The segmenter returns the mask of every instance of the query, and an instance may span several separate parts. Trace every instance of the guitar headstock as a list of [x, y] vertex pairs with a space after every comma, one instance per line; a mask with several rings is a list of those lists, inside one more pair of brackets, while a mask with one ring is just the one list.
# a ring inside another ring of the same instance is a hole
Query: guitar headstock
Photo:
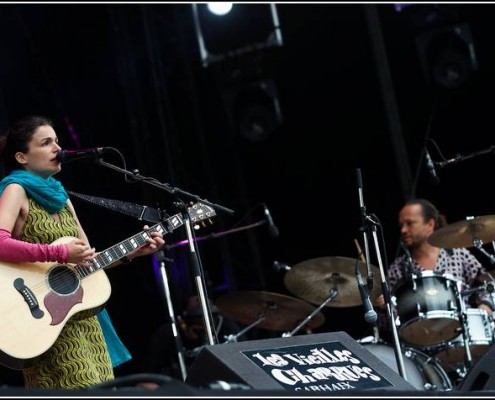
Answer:
[[196, 203], [188, 207], [188, 212], [191, 219], [191, 222], [196, 223], [200, 222], [204, 227], [207, 220], [211, 223], [211, 218], [215, 216], [216, 214], [215, 210], [211, 207], [202, 203]]

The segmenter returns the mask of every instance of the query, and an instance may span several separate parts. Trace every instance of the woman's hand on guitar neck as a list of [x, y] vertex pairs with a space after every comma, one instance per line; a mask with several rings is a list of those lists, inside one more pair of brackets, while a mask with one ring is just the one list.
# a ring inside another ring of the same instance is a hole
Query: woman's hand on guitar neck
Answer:
[[[138, 249], [134, 252], [129, 254], [127, 257], [131, 259], [135, 257], [147, 255], [152, 254], [159, 250], [165, 243], [164, 238], [163, 240], [163, 235], [155, 231], [150, 233], [150, 237], [146, 239], [147, 242], [148, 243]], [[149, 228], [148, 224], [143, 227], [143, 231], [147, 231]]]

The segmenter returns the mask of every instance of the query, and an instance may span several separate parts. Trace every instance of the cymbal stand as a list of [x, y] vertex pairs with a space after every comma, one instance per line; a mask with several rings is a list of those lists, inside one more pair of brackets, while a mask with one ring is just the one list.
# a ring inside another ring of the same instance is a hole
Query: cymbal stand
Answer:
[[473, 237], [473, 243], [478, 250], [482, 253], [489, 258], [491, 264], [495, 264], [495, 257], [491, 254], [486, 251], [483, 247], [484, 243], [483, 242], [480, 238], [476, 237]]
[[266, 319], [266, 314], [267, 310], [272, 309], [276, 309], [277, 306], [273, 303], [268, 301], [265, 311], [261, 312], [258, 317], [254, 322], [243, 329], [236, 334], [232, 334], [225, 337], [226, 341], [226, 343], [232, 343], [237, 342], [238, 337], [242, 336], [245, 333], [259, 324], [264, 320]]
[[[472, 236], [472, 241], [474, 246], [482, 253], [489, 258], [491, 264], [495, 264], [495, 257], [486, 251], [483, 247], [484, 244], [482, 239], [476, 236], [475, 235], [475, 231], [474, 227], [471, 227], [470, 229], [473, 235]], [[467, 215], [466, 220], [473, 220], [476, 218], [473, 216], [468, 216]], [[494, 247], [495, 249], [495, 245], [494, 243]]]
[[[335, 299], [338, 294], [338, 291], [336, 287], [335, 287], [330, 290], [330, 291], [328, 296], [322, 304], [318, 307], [307, 317], [291, 331], [290, 332], [286, 332], [282, 334], [282, 337], [290, 337], [294, 335], [296, 333], [312, 319], [326, 304]], [[333, 275], [337, 275], [339, 274], [335, 274]]]
[[[478, 250], [483, 254], [489, 258], [491, 264], [495, 264], [495, 257], [491, 254], [486, 251], [483, 247], [484, 243], [481, 239], [477, 237], [473, 237], [473, 243]], [[495, 294], [493, 288], [493, 284], [491, 288], [489, 291], [485, 285], [485, 287], [490, 294], [490, 296], [492, 300], [493, 305], [495, 306]], [[495, 280], [494, 279], [492, 275], [488, 272], [487, 273], [487, 274], [490, 278], [493, 282]], [[492, 241], [492, 245], [495, 250], [495, 241]], [[470, 216], [472, 217], [467, 217], [467, 219], [473, 219], [474, 217]]]
[[[381, 276], [382, 291], [387, 309], [387, 313], [391, 322], [391, 326], [394, 342], [394, 349], [399, 375], [407, 381], [402, 352], [395, 322], [390, 293], [383, 264], [377, 237], [376, 232], [376, 227], [379, 223], [366, 214], [366, 208], [364, 204], [361, 173], [359, 167], [356, 171], [360, 208], [361, 210], [363, 238], [365, 247], [365, 255], [368, 274], [367, 281], [367, 289], [364, 285], [356, 263], [356, 275], [359, 288], [362, 293], [367, 292], [368, 296], [367, 300], [369, 303], [369, 292], [372, 288], [373, 282], [370, 266], [368, 235], [371, 227], [373, 240], [375, 245], [375, 250]], [[376, 312], [374, 321], [367, 321], [376, 325]], [[365, 303], [365, 299], [363, 299], [363, 304]]]

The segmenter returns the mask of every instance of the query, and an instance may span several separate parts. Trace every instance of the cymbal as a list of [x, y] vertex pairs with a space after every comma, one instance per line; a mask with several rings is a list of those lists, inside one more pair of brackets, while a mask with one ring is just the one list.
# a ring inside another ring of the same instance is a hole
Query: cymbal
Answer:
[[[361, 305], [362, 302], [355, 273], [355, 268], [356, 260], [352, 258], [340, 257], [325, 257], [312, 259], [296, 264], [285, 274], [284, 281], [286, 288], [293, 294], [313, 304], [321, 305], [328, 297], [331, 289], [335, 287], [338, 293], [334, 299], [326, 304], [327, 307], [348, 307]], [[370, 265], [370, 269], [373, 276], [373, 287], [370, 293], [371, 302], [381, 294], [381, 283], [379, 271], [377, 267]], [[366, 263], [360, 261], [358, 263], [364, 284], [367, 284], [367, 270]]]
[[484, 243], [485, 243], [495, 240], [495, 215], [486, 215], [449, 224], [433, 232], [428, 239], [428, 242], [433, 246], [445, 248], [467, 248], [475, 246], [475, 239], [479, 239]]
[[[246, 291], [239, 291], [235, 292], [231, 292], [221, 296], [215, 303], [222, 314], [231, 318], [245, 325], [252, 325], [264, 312], [265, 318], [255, 327], [277, 331], [288, 331], [293, 329], [314, 311], [315, 307], [301, 300], [286, 295], [268, 292]], [[325, 320], [324, 316], [321, 312], [317, 312], [307, 323], [308, 328], [315, 328], [323, 324]]]

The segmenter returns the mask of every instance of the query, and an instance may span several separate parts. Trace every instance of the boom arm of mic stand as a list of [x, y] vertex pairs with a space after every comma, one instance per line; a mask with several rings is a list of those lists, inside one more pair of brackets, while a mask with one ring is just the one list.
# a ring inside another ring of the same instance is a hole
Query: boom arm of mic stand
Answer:
[[[219, 238], [225, 235], [245, 230], [257, 227], [267, 223], [266, 219], [258, 222], [238, 228], [234, 228], [229, 230], [218, 233], [212, 233], [208, 235], [201, 237], [196, 237], [194, 241], [201, 241], [207, 239]], [[189, 242], [186, 240], [185, 240], [169, 245], [165, 245], [165, 248], [169, 249], [185, 245]]]
[[455, 158], [446, 161], [435, 163], [441, 168], [445, 168], [443, 167], [450, 165], [448, 164], [453, 164], [472, 158], [476, 156], [495, 152], [495, 147], [493, 144], [490, 148], [472, 153], [464, 156], [457, 155]]
[[155, 178], [145, 177], [141, 175], [137, 172], [131, 172], [106, 162], [100, 158], [96, 158], [95, 163], [109, 168], [122, 173], [128, 176], [137, 181], [140, 181], [146, 183], [164, 190], [171, 194], [176, 195], [183, 196], [190, 200], [193, 200], [204, 204], [225, 212], [229, 214], [233, 214], [234, 210], [227, 208], [227, 207], [212, 203], [204, 199], [202, 199], [198, 196], [187, 192], [181, 189], [176, 187], [172, 187], [168, 184], [159, 182]]
[[[184, 224], [186, 228], [190, 250], [191, 258], [193, 265], [198, 294], [202, 308], [207, 338], [210, 345], [216, 344], [213, 335], [213, 330], [211, 322], [211, 313], [209, 309], [206, 292], [206, 286], [204, 280], [204, 275], [201, 270], [200, 260], [195, 247], [195, 243], [193, 239], [189, 216], [187, 210], [184, 210]], [[136, 181], [140, 181], [165, 190], [174, 195], [181, 195], [194, 200], [231, 214], [235, 211], [222, 206], [217, 205], [177, 188], [173, 188], [168, 184], [161, 183], [155, 179], [142, 176], [137, 172], [131, 172], [106, 162], [102, 158], [98, 157], [95, 161], [95, 163], [117, 171], [129, 176]]]

